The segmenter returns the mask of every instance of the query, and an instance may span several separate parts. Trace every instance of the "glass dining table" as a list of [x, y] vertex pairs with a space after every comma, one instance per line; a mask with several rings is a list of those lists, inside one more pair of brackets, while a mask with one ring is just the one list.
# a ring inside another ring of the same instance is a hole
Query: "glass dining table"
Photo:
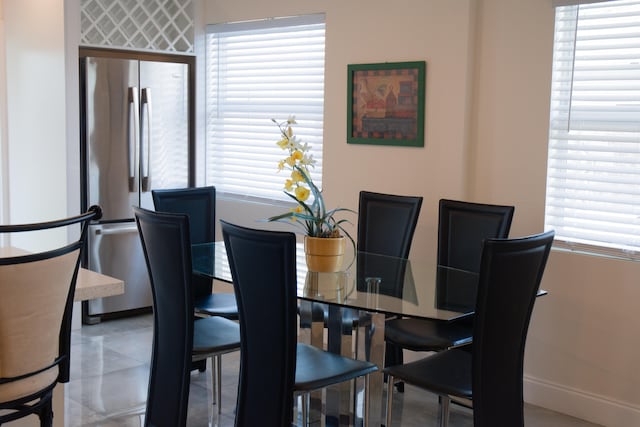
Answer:
[[[300, 340], [346, 356], [372, 361], [382, 368], [384, 364], [385, 343], [384, 338], [385, 319], [394, 316], [434, 319], [447, 322], [473, 314], [478, 277], [477, 273], [433, 265], [428, 263], [362, 252], [357, 252], [345, 255], [345, 265], [341, 272], [329, 273], [308, 272], [303, 247], [299, 244], [297, 248], [297, 294], [299, 301], [300, 327]], [[192, 245], [193, 272], [232, 284], [232, 279], [225, 250], [224, 243], [220, 242]], [[361, 414], [354, 413], [354, 395], [348, 385], [327, 390], [324, 400], [324, 414], [321, 425], [358, 425], [363, 418]], [[383, 374], [379, 372], [371, 375], [369, 394], [370, 398], [369, 411], [370, 425], [383, 425]], [[321, 394], [316, 394], [312, 399], [312, 410], [321, 408]], [[357, 383], [355, 396], [360, 396], [364, 385]]]

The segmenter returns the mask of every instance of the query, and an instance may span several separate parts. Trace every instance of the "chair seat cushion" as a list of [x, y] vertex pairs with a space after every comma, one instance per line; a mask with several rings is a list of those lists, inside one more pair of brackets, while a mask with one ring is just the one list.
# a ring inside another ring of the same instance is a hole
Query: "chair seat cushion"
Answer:
[[389, 342], [396, 344], [401, 347], [414, 351], [439, 351], [453, 347], [469, 344], [472, 340], [472, 321], [464, 319], [449, 322], [423, 319], [406, 318], [387, 320], [385, 324], [385, 339]]
[[472, 353], [466, 349], [453, 349], [440, 352], [411, 363], [384, 368], [385, 373], [393, 376], [397, 380], [401, 380], [414, 385], [434, 392], [443, 395], [455, 396], [469, 399], [472, 395]]
[[370, 362], [350, 358], [326, 351], [310, 345], [298, 343], [297, 348], [295, 380], [294, 391], [309, 391], [318, 389], [345, 381], [374, 372], [378, 369], [376, 365]]
[[220, 317], [207, 317], [209, 318], [195, 319], [194, 324], [193, 349], [194, 360], [199, 355], [203, 355], [215, 353], [223, 353], [240, 348], [240, 335], [239, 326], [236, 322]]
[[196, 313], [205, 314], [211, 316], [221, 316], [228, 319], [237, 320], [238, 318], [238, 310], [235, 295], [230, 293], [210, 293], [201, 297], [195, 298], [194, 303], [194, 308]]

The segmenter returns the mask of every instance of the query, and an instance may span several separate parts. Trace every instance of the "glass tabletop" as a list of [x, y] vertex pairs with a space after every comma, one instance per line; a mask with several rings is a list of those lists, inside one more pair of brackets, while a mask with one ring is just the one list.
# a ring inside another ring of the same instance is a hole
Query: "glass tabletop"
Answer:
[[[475, 292], [479, 277], [477, 273], [439, 266], [435, 266], [404, 259], [362, 252], [346, 255], [346, 265], [343, 271], [328, 273], [311, 272], [307, 270], [303, 246], [299, 244], [297, 248], [297, 295], [299, 299], [375, 312], [421, 318], [452, 320], [472, 314], [475, 303]], [[194, 273], [231, 283], [232, 279], [223, 241], [192, 245], [192, 260]]]

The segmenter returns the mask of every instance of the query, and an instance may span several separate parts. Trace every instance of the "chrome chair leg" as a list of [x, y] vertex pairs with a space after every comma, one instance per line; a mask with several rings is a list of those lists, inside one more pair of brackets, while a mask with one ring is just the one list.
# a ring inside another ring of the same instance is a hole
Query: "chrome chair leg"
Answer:
[[211, 358], [211, 369], [212, 391], [212, 404], [215, 405], [217, 404], [216, 387], [217, 382], [216, 381], [216, 374], [215, 376], [216, 370], [216, 360], [215, 356]]
[[369, 409], [370, 411], [369, 402], [370, 375], [368, 374], [364, 376], [365, 384], [363, 400], [363, 423], [364, 427], [368, 427], [369, 423]]
[[450, 400], [451, 400], [449, 396], [439, 396], [438, 398], [439, 402], [439, 406], [440, 412], [439, 416], [440, 420], [440, 427], [448, 427], [449, 421], [449, 414]]
[[[216, 385], [215, 383], [216, 389], [218, 410], [218, 414], [221, 414], [221, 359], [222, 355], [218, 354], [211, 360], [215, 359], [216, 360], [216, 364], [215, 368], [217, 380]], [[212, 369], [213, 371], [213, 366]]]
[[387, 380], [387, 394], [386, 423], [386, 427], [391, 427], [392, 410], [393, 388], [394, 379], [392, 375], [388, 375]]
[[309, 411], [310, 393], [305, 393], [301, 395], [302, 411], [302, 423], [303, 427], [307, 427], [309, 424]]

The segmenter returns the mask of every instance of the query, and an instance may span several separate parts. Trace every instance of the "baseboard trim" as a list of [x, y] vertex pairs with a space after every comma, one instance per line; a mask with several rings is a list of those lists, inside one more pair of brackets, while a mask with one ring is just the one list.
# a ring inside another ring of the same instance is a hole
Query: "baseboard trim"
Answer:
[[592, 393], [524, 375], [524, 399], [528, 403], [579, 418], [597, 424], [608, 427], [626, 427], [640, 425], [640, 406], [625, 402], [613, 400], [605, 396]]

